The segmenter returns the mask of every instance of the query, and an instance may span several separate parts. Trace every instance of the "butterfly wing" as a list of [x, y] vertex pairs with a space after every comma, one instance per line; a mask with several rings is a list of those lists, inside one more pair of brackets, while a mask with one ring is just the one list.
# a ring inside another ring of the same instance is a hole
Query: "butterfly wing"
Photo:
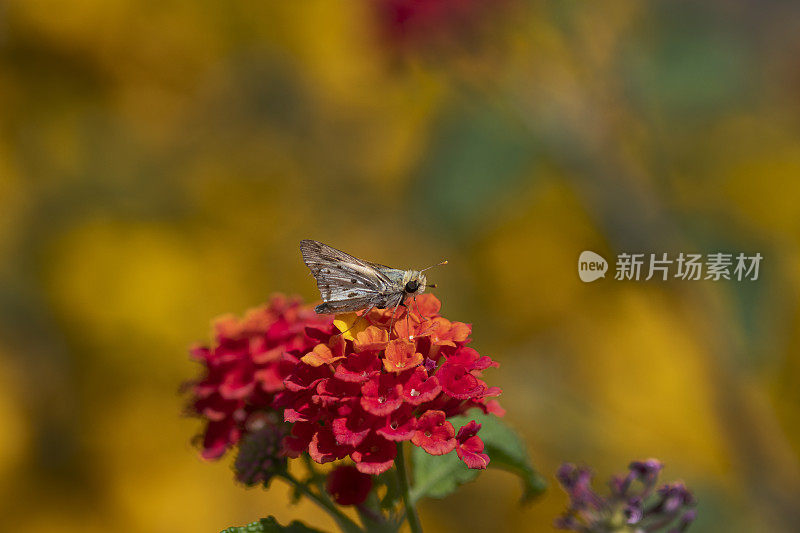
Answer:
[[403, 284], [403, 281], [406, 271], [375, 263], [368, 263], [390, 281], [392, 286], [395, 287], [402, 288]]
[[315, 278], [324, 303], [316, 308], [318, 313], [329, 313], [353, 311], [381, 306], [386, 301], [386, 296], [395, 293], [393, 280], [374, 265], [314, 240], [304, 240], [299, 243], [303, 259]]

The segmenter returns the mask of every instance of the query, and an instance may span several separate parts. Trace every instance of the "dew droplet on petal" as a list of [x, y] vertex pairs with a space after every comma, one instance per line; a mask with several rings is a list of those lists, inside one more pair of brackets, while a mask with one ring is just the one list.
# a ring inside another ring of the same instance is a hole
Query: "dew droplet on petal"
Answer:
[[418, 390], [414, 389], [412, 389], [409, 394], [413, 397], [416, 397], [420, 395], [420, 393]]

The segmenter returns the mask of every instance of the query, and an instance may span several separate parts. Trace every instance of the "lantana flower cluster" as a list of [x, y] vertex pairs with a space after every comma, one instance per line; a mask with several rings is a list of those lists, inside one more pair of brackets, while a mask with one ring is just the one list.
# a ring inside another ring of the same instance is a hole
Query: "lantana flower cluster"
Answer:
[[214, 322], [214, 342], [211, 346], [199, 345], [191, 349], [191, 355], [203, 365], [204, 374], [200, 379], [189, 384], [192, 395], [190, 410], [206, 422], [201, 438], [202, 456], [207, 459], [217, 459], [239, 442], [244, 434], [261, 430], [269, 420], [267, 414], [273, 411], [274, 395], [284, 389], [284, 379], [291, 373], [294, 362], [285, 358], [286, 353], [304, 353], [313, 348], [317, 341], [304, 335], [306, 328], [331, 327], [332, 317], [318, 315], [298, 298], [288, 298], [282, 295], [274, 295], [266, 305], [248, 311], [241, 320], [231, 315], [222, 316]]
[[285, 420], [293, 424], [291, 435], [286, 440], [287, 453], [292, 457], [307, 452], [315, 462], [324, 463], [350, 456], [359, 472], [374, 475], [384, 472], [393, 466], [398, 442], [409, 441], [433, 455], [443, 455], [454, 450], [470, 469], [486, 468], [490, 458], [483, 452], [484, 444], [477, 435], [480, 425], [473, 421], [461, 427], [457, 434], [449, 419], [473, 408], [501, 415], [503, 410], [492, 397], [500, 395], [500, 388], [488, 386], [481, 378], [482, 370], [499, 365], [468, 346], [472, 326], [459, 322], [451, 322], [439, 314], [441, 303], [432, 295], [422, 295], [392, 317], [392, 310], [373, 310], [367, 317], [345, 316], [330, 326], [306, 327], [306, 336], [318, 342], [314, 347], [296, 360], [283, 391], [274, 400], [284, 411]]
[[[216, 460], [248, 434], [275, 435], [264, 428], [267, 424], [289, 426], [291, 430], [281, 443], [279, 455], [294, 457], [306, 452], [319, 464], [350, 457], [359, 473], [377, 475], [392, 467], [397, 451], [396, 442], [409, 441], [436, 456], [454, 451], [469, 468], [486, 468], [489, 461], [478, 433], [480, 425], [473, 421], [456, 430], [448, 419], [474, 408], [501, 416], [504, 412], [493, 397], [500, 395], [500, 388], [488, 386], [481, 378], [482, 371], [498, 364], [469, 347], [471, 325], [450, 321], [439, 314], [441, 303], [432, 295], [422, 295], [410, 304], [413, 310], [400, 308], [393, 318], [391, 310], [373, 310], [366, 318], [351, 314], [334, 318], [316, 313], [297, 299], [278, 295], [263, 307], [249, 311], [242, 320], [228, 315], [215, 322], [215, 344], [195, 347], [191, 354], [205, 366], [202, 378], [191, 384], [191, 411], [207, 422], [202, 436], [202, 456]], [[269, 470], [275, 463], [254, 452], [247, 454], [248, 479], [258, 479], [253, 465], [271, 463], [260, 470]]]
[[554, 523], [560, 529], [590, 533], [603, 533], [613, 531], [637, 533], [664, 531], [676, 533], [685, 531], [695, 519], [694, 498], [690, 491], [680, 482], [665, 484], [657, 488], [658, 476], [664, 464], [655, 459], [631, 462], [628, 474], [613, 476], [609, 482], [610, 492], [609, 496], [600, 496], [591, 487], [592, 473], [589, 468], [568, 463], [562, 465], [557, 474], [557, 478], [570, 497], [570, 508]]

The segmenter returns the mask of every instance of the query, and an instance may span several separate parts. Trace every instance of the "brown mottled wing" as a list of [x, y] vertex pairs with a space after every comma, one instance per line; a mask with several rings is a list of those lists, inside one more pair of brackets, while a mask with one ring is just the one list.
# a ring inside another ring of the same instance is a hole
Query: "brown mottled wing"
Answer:
[[392, 280], [371, 264], [317, 241], [311, 240], [301, 240], [300, 247], [303, 259], [315, 278], [324, 303], [316, 308], [318, 313], [331, 313], [353, 311], [370, 308], [384, 301], [386, 295], [396, 292], [392, 286]]

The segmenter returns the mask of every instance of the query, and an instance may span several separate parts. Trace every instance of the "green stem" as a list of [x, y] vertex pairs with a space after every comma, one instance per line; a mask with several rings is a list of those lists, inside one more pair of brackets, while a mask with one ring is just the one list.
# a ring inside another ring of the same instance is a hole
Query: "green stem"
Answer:
[[345, 515], [329, 500], [312, 491], [307, 485], [301, 482], [288, 473], [281, 474], [286, 481], [321, 507], [333, 518], [344, 533], [363, 533], [360, 527], [353, 521]]
[[329, 500], [325, 492], [324, 482], [323, 482], [321, 477], [318, 473], [315, 467], [315, 464], [308, 454], [303, 454], [304, 463], [309, 474], [309, 479], [317, 488], [322, 496]]
[[409, 482], [405, 464], [403, 443], [398, 441], [397, 446], [396, 468], [398, 475], [402, 496], [404, 503], [406, 514], [410, 529], [412, 533], [422, 533], [422, 529], [416, 509], [411, 499]]

